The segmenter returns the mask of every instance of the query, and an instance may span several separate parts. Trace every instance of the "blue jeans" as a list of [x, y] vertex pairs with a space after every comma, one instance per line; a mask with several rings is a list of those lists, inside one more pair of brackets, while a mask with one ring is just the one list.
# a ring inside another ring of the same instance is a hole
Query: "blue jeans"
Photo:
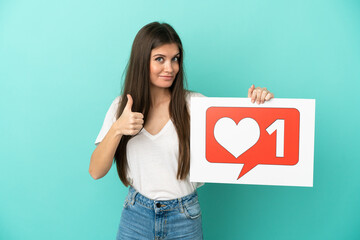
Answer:
[[117, 235], [117, 240], [123, 240], [134, 239], [138, 240], [147, 239], [153, 239], [157, 240], [164, 239], [188, 239], [194, 240], [203, 239], [202, 228], [201, 210], [198, 200], [198, 196], [196, 191], [188, 195], [181, 198], [170, 200], [152, 200], [142, 195], [132, 187], [130, 187], [129, 192], [125, 200]]

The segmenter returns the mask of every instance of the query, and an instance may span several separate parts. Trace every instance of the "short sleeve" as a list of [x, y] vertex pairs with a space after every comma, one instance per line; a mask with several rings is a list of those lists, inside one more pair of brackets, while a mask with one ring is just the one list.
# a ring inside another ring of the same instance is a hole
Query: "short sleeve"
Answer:
[[103, 124], [99, 133], [95, 141], [95, 145], [97, 145], [101, 142], [108, 132], [113, 124], [116, 120], [116, 114], [121, 98], [120, 96], [119, 96], [114, 99], [107, 112], [104, 119]]

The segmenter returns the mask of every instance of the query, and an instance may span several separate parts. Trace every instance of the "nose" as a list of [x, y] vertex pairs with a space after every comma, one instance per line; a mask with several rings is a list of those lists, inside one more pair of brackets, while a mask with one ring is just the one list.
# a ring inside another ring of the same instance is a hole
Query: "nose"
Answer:
[[173, 73], [173, 69], [172, 62], [170, 61], [166, 61], [164, 65], [164, 71], [169, 73]]

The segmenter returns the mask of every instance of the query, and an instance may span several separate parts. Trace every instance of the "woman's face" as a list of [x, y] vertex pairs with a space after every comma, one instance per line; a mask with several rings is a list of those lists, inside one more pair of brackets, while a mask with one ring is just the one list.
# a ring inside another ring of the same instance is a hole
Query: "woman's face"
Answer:
[[150, 61], [150, 82], [153, 87], [165, 88], [169, 88], [172, 84], [179, 70], [179, 63], [180, 53], [178, 47], [175, 43], [165, 44], [151, 50], [151, 54]]

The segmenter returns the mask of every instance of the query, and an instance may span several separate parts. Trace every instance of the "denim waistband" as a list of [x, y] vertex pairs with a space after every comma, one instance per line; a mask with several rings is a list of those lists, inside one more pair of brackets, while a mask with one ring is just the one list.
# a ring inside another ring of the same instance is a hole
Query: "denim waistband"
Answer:
[[182, 208], [183, 204], [184, 205], [190, 204], [196, 201], [198, 201], [198, 195], [196, 190], [190, 194], [183, 197], [170, 200], [156, 200], [150, 199], [141, 194], [135, 189], [131, 186], [130, 185], [127, 197], [127, 199], [128, 203], [133, 205], [136, 201], [137, 202], [146, 207], [152, 209], [168, 210], [178, 208]]

